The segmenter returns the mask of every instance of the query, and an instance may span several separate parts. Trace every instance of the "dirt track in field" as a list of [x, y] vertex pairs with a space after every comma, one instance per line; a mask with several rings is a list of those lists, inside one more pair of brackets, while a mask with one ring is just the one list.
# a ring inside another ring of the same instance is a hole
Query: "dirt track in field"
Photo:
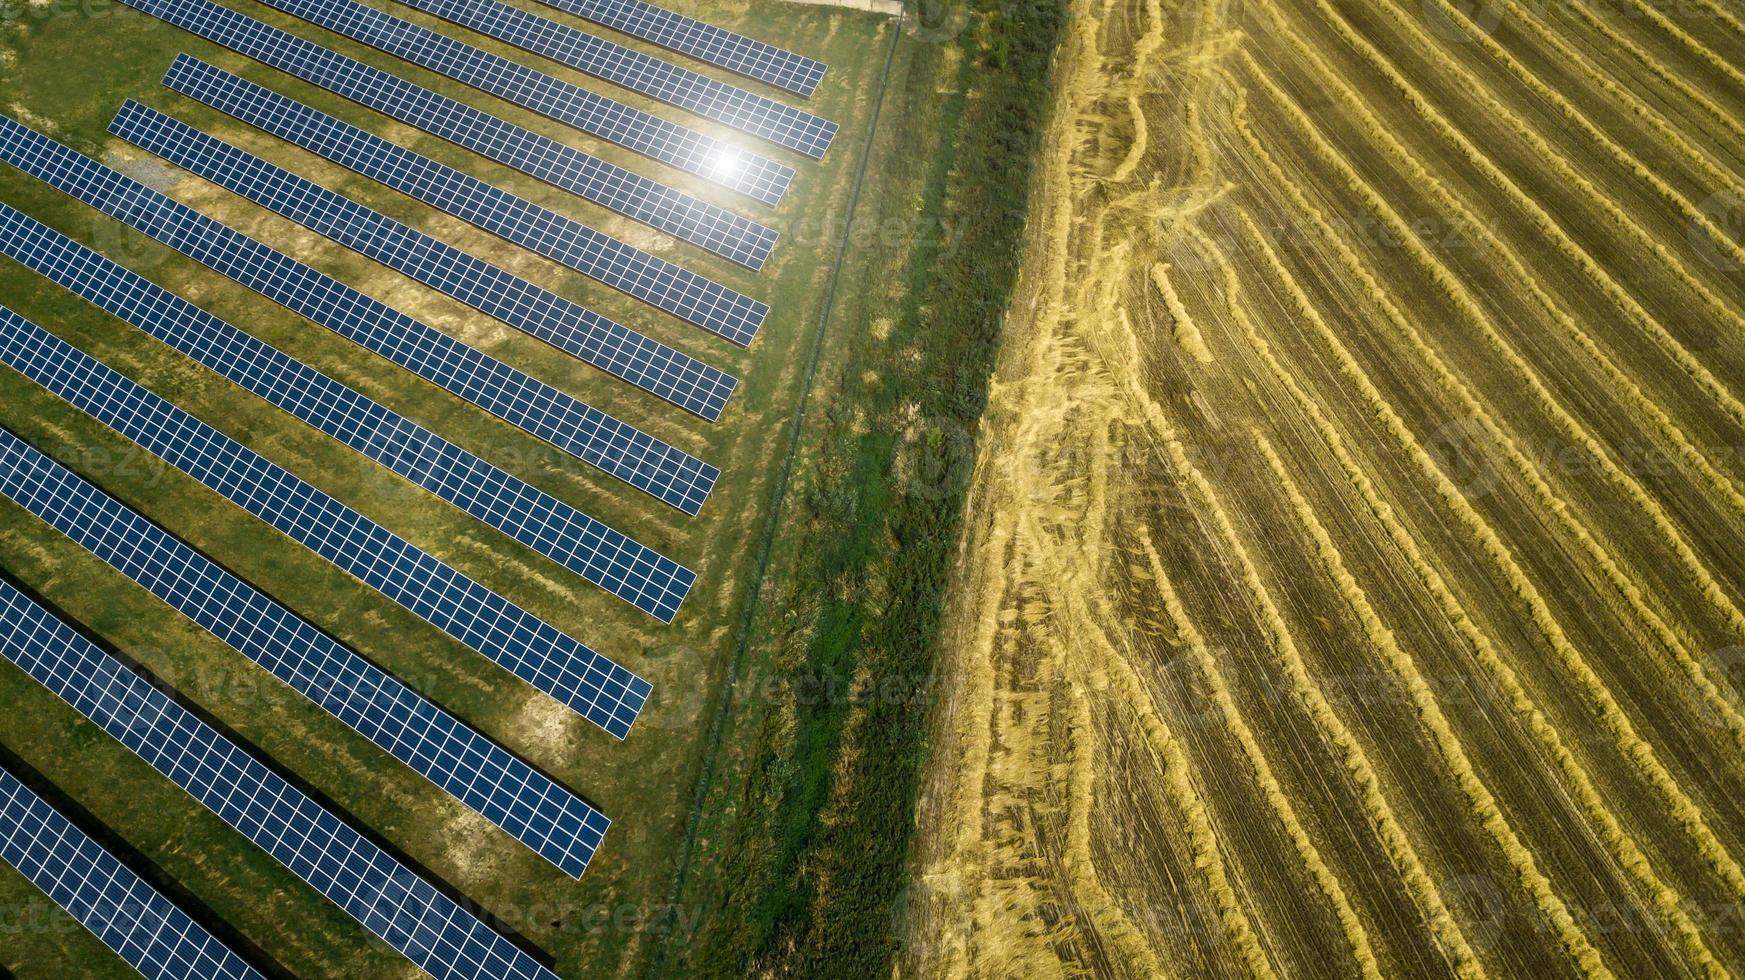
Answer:
[[1649, 1], [1135, 0], [1078, 3], [1060, 65], [1059, 103], [1033, 198], [1031, 247], [983, 440], [947, 652], [950, 684], [925, 797], [907, 969], [925, 976], [1521, 975], [1722, 976], [1745, 971], [1745, 164], [1745, 10], [1727, 0]]

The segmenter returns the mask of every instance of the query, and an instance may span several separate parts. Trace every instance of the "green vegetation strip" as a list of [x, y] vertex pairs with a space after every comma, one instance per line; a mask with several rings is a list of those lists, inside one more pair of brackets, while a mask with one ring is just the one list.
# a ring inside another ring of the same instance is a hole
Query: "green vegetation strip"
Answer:
[[[752, 578], [751, 599], [746, 604], [715, 719], [711, 724], [703, 754], [703, 768], [674, 879], [672, 898], [664, 911], [669, 923], [657, 933], [661, 938], [651, 959], [650, 977], [661, 975], [673, 933], [672, 920], [682, 908], [680, 903], [696, 848], [698, 821], [705, 804], [719, 754], [722, 733], [745, 658], [748, 639], [759, 608], [757, 596], [765, 582], [805, 418], [836, 299], [850, 238], [845, 233], [838, 243], [828, 289], [811, 349], [801, 390], [789, 426], [789, 439], [772, 494], [772, 504]], [[847, 222], [852, 225], [872, 155], [871, 150], [901, 33], [893, 31], [877, 92], [876, 103], [850, 198]]]
[[[935, 44], [907, 43], [892, 55], [899, 68], [881, 118], [901, 130], [884, 143], [870, 170], [880, 184], [875, 213], [853, 214], [846, 239], [875, 241], [837, 276], [857, 288], [842, 296], [832, 331], [852, 337], [825, 413], [800, 439], [792, 507], [779, 508], [779, 527], [742, 644], [770, 675], [738, 674], [713, 742], [738, 758], [711, 765], [704, 777], [675, 905], [707, 914], [694, 941], [655, 959], [656, 974], [886, 976], [899, 945], [901, 907], [950, 560], [956, 545], [979, 420], [1022, 247], [1030, 163], [1044, 122], [1053, 55], [1065, 8], [1051, 0], [977, 1], [962, 33]], [[942, 29], [915, 32], [924, 42], [948, 33], [961, 11], [950, 11]]]

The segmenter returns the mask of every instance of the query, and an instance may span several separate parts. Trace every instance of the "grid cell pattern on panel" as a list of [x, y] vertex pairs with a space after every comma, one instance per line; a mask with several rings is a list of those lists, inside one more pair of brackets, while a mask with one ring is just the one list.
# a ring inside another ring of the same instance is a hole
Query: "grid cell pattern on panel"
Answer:
[[177, 539], [6, 431], [0, 428], [0, 492], [200, 626], [570, 875], [579, 879], [610, 823], [599, 811]]
[[648, 687], [635, 675], [316, 488], [38, 326], [0, 307], [0, 360], [469, 647], [621, 739], [627, 733], [643, 700], [629, 691]]
[[697, 514], [721, 472], [716, 468], [306, 266], [36, 132], [0, 114], [0, 159], [117, 219], [520, 428], [693, 516]]
[[[283, 216], [686, 410], [708, 419], [716, 404], [731, 394], [738, 381], [708, 365], [342, 196], [130, 100], [112, 122], [109, 132]], [[647, 267], [596, 255], [594, 276], [613, 285], [650, 295], [653, 283], [675, 284], [673, 278], [656, 279], [641, 274]], [[720, 304], [666, 290], [658, 298], [661, 303], [684, 304], [696, 316], [721, 316], [729, 325], [741, 322]]]
[[[556, 980], [556, 976], [429, 883], [160, 690], [6, 582], [0, 580], [0, 652], [27, 673], [380, 938], [437, 980]], [[203, 970], [190, 974], [199, 977], [254, 976]]]
[[539, 0], [546, 5], [730, 71], [809, 98], [825, 76], [827, 66], [815, 60], [638, 0]]
[[777, 202], [795, 177], [792, 168], [592, 92], [352, 0], [260, 0], [269, 6], [497, 97], [722, 186], [756, 198], [774, 190]]
[[[5, 769], [0, 769], [0, 856], [134, 968], [150, 980], [256, 980], [262, 975]], [[10, 584], [0, 580], [0, 635], [5, 635], [8, 654], [17, 643], [41, 642], [33, 634], [20, 635], [24, 623], [14, 623], [13, 597], [24, 598]]]
[[817, 159], [824, 157], [839, 128], [834, 122], [739, 88], [496, 0], [400, 0], [411, 7], [575, 69]]
[[[732, 392], [736, 380], [711, 367], [340, 195], [129, 99], [112, 123], [109, 132], [277, 213], [703, 417]], [[576, 225], [577, 236], [561, 243], [570, 268], [718, 335], [747, 346], [768, 314], [768, 306], [585, 226]], [[472, 210], [490, 211], [501, 202], [473, 198]], [[476, 195], [486, 184], [468, 189]]]
[[477, 518], [668, 624], [697, 578], [694, 572], [281, 352], [4, 204], [0, 204], [0, 254], [5, 254]]
[[[300, 147], [450, 213], [465, 215], [476, 224], [492, 218], [491, 230], [506, 237], [514, 230], [529, 249], [546, 228], [575, 227], [567, 233], [583, 238], [593, 230], [509, 194], [489, 184], [272, 91], [183, 54], [165, 76], [164, 85]], [[613, 198], [614, 191], [580, 165], [550, 169], [540, 165], [537, 157], [525, 160], [489, 148], [512, 145], [513, 132], [487, 142], [461, 142], [566, 190], [577, 183], [570, 177], [585, 177], [586, 196], [611, 198], [607, 206], [669, 231], [756, 271], [765, 263], [777, 238], [773, 231], [730, 215], [744, 229], [722, 230], [678, 202], [666, 201], [647, 211], [628, 197]], [[440, 116], [390, 113], [400, 120], [458, 140], [467, 140], [466, 134], [449, 128]], [[552, 154], [574, 152], [552, 143]], [[564, 250], [552, 249], [556, 261], [563, 261]], [[545, 138], [520, 130], [520, 134], [536, 140]]]
[[[775, 230], [493, 116], [263, 24], [248, 32], [227, 27], [223, 21], [238, 14], [216, 7], [212, 25], [179, 17], [166, 19], [287, 73], [626, 216], [756, 270], [762, 268], [779, 236]], [[249, 102], [236, 93], [256, 93], [263, 97], [274, 94], [184, 54], [173, 65], [163, 84], [303, 146], [296, 134], [305, 118], [331, 118], [289, 102], [298, 111], [286, 114], [282, 130], [268, 126], [279, 118], [274, 112], [248, 119]]]

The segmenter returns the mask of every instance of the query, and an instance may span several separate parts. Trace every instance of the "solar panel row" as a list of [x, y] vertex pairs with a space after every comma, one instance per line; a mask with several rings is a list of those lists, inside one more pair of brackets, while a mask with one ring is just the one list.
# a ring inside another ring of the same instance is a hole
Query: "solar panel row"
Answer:
[[[246, 980], [262, 976], [165, 897], [7, 771], [0, 768], [0, 858], [10, 864], [135, 969], [152, 980]], [[22, 624], [13, 623], [12, 597], [20, 595], [7, 583], [0, 581], [0, 630], [7, 632], [7, 653]]]
[[[738, 384], [732, 377], [375, 211], [129, 99], [111, 125], [110, 132], [504, 322], [607, 369], [702, 416], [712, 400], [693, 393], [730, 391]], [[753, 337], [768, 313], [768, 306], [644, 252], [586, 228], [571, 256], [576, 270], [707, 330], [734, 339]], [[682, 393], [649, 386], [675, 374], [687, 380]]]
[[363, 43], [527, 109], [728, 188], [760, 199], [773, 192], [777, 201], [794, 178], [794, 169], [589, 91], [375, 9], [347, 0], [260, 0], [270, 6], [351, 39]]
[[[550, 972], [460, 906], [161, 691], [4, 581], [0, 581], [0, 652], [51, 691], [427, 973], [439, 980], [556, 980]], [[197, 977], [251, 976], [253, 972], [194, 972]], [[11, 435], [0, 430], [0, 442]]]
[[[659, 397], [706, 418], [708, 399], [696, 398], [696, 392], [734, 391], [737, 379], [537, 286], [346, 198], [129, 99], [110, 126], [111, 133], [279, 214], [476, 309]], [[687, 378], [678, 392], [667, 379], [673, 377]]]
[[665, 622], [670, 622], [695, 580], [695, 573], [500, 469], [11, 208], [0, 203], [0, 254], [5, 254], [449, 502]]
[[0, 360], [474, 650], [621, 739], [628, 733], [646, 696], [646, 682], [374, 522], [38, 326], [0, 306]]
[[573, 877], [581, 876], [610, 823], [603, 814], [300, 618], [5, 430], [0, 428], [0, 495], [6, 496], [324, 709], [379, 747], [443, 789]]
[[[414, 152], [395, 145], [244, 80], [196, 61], [171, 85], [246, 122], [574, 270], [590, 276], [742, 346], [749, 346], [770, 311], [768, 306], [695, 273], [613, 239], [592, 228]], [[202, 69], [196, 78], [187, 74]]]
[[414, 8], [652, 98], [689, 111], [817, 159], [822, 159], [839, 129], [836, 123], [719, 81], [496, 0], [400, 0]]
[[[583, 873], [610, 823], [600, 812], [4, 428], [0, 428], [0, 492], [576, 878]], [[621, 739], [650, 692], [648, 683], [28, 320], [0, 306], [0, 360]], [[0, 651], [434, 977], [548, 978], [549, 971], [149, 683], [0, 579]], [[696, 575], [2, 204], [0, 249], [152, 335], [669, 623]], [[698, 513], [720, 471], [0, 115], [0, 159], [687, 513]], [[713, 422], [737, 383], [724, 373], [130, 99], [110, 132]], [[183, 55], [165, 84], [747, 347], [769, 308], [715, 282]], [[122, 1], [754, 268], [768, 260], [774, 231], [203, 0]], [[268, 5], [772, 205], [792, 182], [794, 170], [351, 0], [261, 0]], [[1, 769], [0, 851], [131, 963], [151, 976], [256, 977], [247, 964]], [[835, 123], [494, 0], [401, 0], [415, 8], [821, 160], [837, 132]], [[544, 2], [806, 95], [817, 87], [825, 66], [632, 0], [548, 0]]]
[[[778, 237], [774, 230], [449, 98], [214, 4], [192, 3], [185, 7], [158, 0], [123, 0], [141, 10], [327, 90], [689, 242], [754, 267], [761, 267]], [[175, 66], [164, 83], [174, 85]], [[183, 54], [177, 63], [194, 60]]]
[[811, 96], [827, 71], [825, 65], [814, 60], [638, 0], [540, 0], [551, 7], [737, 73], [807, 97]]
[[719, 470], [370, 298], [20, 124], [0, 114], [0, 159], [99, 209], [246, 286], [618, 478], [690, 514], [697, 514], [719, 475]]

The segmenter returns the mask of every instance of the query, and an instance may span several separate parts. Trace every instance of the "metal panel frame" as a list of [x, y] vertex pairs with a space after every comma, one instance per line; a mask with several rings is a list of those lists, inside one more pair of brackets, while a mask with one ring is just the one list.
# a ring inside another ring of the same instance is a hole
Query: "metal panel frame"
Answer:
[[777, 203], [796, 175], [793, 168], [574, 85], [352, 0], [259, 0], [269, 6], [539, 114], [721, 186], [760, 200], [773, 195]]
[[[162, 894], [4, 768], [0, 770], [0, 856], [138, 972], [153, 980], [261, 980], [263, 976]], [[41, 645], [45, 638], [24, 610], [13, 609], [12, 598], [22, 596], [8, 582], [0, 583], [0, 647]]]
[[604, 39], [499, 0], [399, 0], [413, 8], [577, 70], [816, 159], [823, 159], [839, 129], [836, 123]]
[[[9, 584], [0, 579], [0, 653], [159, 772], [386, 943], [438, 980], [556, 980], [556, 976], [411, 870], [182, 706]], [[15, 439], [0, 429], [0, 446]]]
[[450, 636], [620, 739], [627, 735], [648, 694], [647, 682], [363, 515], [34, 323], [0, 306], [0, 361], [22, 374]]
[[[313, 182], [129, 99], [111, 123], [110, 133], [362, 255], [627, 382], [649, 394], [705, 418], [736, 388], [738, 380], [707, 364]], [[752, 310], [750, 301], [692, 274], [672, 275], [669, 263], [636, 260], [640, 252], [596, 235], [585, 263], [593, 276], [701, 320], [710, 320], [709, 329], [750, 329], [741, 317]]]
[[390, 360], [496, 416], [693, 516], [698, 512], [720, 474], [719, 469], [657, 439], [207, 217], [0, 114], [0, 159], [112, 216], [305, 317]]
[[150, 335], [433, 494], [668, 624], [697, 578], [695, 573], [592, 517], [508, 473], [14, 209], [0, 203], [0, 252]]
[[0, 492], [310, 700], [574, 878], [580, 877], [611, 823], [598, 810], [288, 610], [6, 430], [0, 428]]

